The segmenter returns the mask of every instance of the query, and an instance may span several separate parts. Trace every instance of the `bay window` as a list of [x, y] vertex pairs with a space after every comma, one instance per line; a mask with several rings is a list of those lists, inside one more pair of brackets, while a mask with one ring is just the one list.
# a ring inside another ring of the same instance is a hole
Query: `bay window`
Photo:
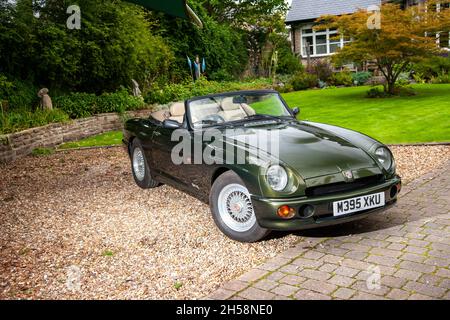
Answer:
[[308, 26], [301, 29], [301, 53], [304, 58], [309, 54], [312, 57], [317, 57], [330, 55], [337, 52], [338, 48], [342, 48], [342, 47], [351, 40], [338, 35], [337, 30], [330, 29], [317, 31], [312, 28], [312, 26]]

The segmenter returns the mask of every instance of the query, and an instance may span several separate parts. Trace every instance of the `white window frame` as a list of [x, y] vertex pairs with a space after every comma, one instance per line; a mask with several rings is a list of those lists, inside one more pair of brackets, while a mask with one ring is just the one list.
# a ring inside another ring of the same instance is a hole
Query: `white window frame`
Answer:
[[[331, 42], [330, 39], [334, 36], [338, 34], [338, 30], [332, 31], [328, 29], [319, 31], [314, 30], [313, 25], [305, 25], [300, 28], [300, 51], [303, 58], [307, 58], [307, 53], [305, 50], [306, 42], [305, 44], [304, 38], [308, 37], [312, 37], [313, 41], [312, 45], [313, 47], [313, 54], [310, 55], [310, 57], [327, 57], [336, 53], [331, 53], [330, 46]], [[323, 36], [324, 34], [326, 37], [326, 53], [321, 54], [317, 54], [317, 44], [316, 42], [317, 36]], [[344, 41], [344, 37], [342, 35], [340, 38], [340, 48], [343, 48], [345, 44], [351, 41]], [[312, 29], [312, 33], [305, 33], [304, 30]]]

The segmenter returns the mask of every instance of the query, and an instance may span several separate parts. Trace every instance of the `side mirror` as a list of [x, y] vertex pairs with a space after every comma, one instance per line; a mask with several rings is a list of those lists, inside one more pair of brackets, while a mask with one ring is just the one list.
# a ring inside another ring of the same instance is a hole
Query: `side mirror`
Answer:
[[300, 114], [300, 109], [298, 107], [294, 107], [296, 108], [292, 109], [294, 116], [298, 117], [296, 116]]
[[169, 119], [167, 119], [163, 121], [163, 127], [169, 129], [179, 129], [181, 126], [181, 124], [177, 121]]

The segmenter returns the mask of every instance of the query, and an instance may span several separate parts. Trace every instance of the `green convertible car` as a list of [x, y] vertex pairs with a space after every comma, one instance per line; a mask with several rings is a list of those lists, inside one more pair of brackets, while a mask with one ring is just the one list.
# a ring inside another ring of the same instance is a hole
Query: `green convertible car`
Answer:
[[373, 139], [360, 133], [331, 125], [297, 120], [298, 108], [291, 110], [276, 91], [260, 90], [227, 93], [194, 98], [181, 103], [175, 103], [166, 109], [155, 112], [147, 119], [133, 119], [126, 122], [123, 140], [130, 156], [134, 179], [141, 188], [154, 188], [166, 183], [209, 204], [215, 223], [222, 232], [234, 240], [245, 242], [254, 242], [262, 239], [272, 230], [297, 230], [337, 224], [356, 220], [394, 204], [401, 189], [401, 178], [397, 176], [394, 158], [388, 147]]

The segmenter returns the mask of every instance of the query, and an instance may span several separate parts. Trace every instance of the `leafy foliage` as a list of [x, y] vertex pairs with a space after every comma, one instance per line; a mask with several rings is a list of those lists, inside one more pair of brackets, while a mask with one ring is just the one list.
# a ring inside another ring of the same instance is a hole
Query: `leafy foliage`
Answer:
[[19, 131], [34, 127], [44, 126], [50, 123], [59, 122], [65, 122], [69, 120], [69, 116], [64, 112], [60, 110], [54, 110], [48, 111], [38, 110], [34, 112], [27, 110], [20, 109], [8, 112], [4, 112], [0, 113], [0, 134], [5, 134]]
[[305, 72], [299, 72], [293, 76], [290, 82], [290, 86], [296, 91], [309, 89], [312, 88], [317, 87], [318, 83], [318, 79], [319, 80], [315, 74], [313, 74]]
[[258, 89], [263, 89], [271, 87], [271, 82], [266, 79], [258, 79], [251, 81], [247, 81], [243, 83], [237, 82], [223, 82], [209, 81], [205, 79], [201, 79], [195, 83], [190, 82], [183, 84], [169, 84], [149, 91], [145, 98], [146, 103], [157, 104], [165, 104], [176, 101], [181, 101], [197, 96], [201, 96], [216, 93], [232, 91]]
[[330, 78], [330, 83], [335, 86], [352, 86], [353, 84], [353, 78], [351, 73], [347, 71], [341, 71], [343, 72], [334, 73]]
[[144, 101], [140, 98], [129, 95], [126, 89], [123, 88], [115, 93], [105, 93], [99, 96], [87, 93], [73, 93], [69, 95], [61, 96], [54, 99], [54, 106], [68, 114], [72, 119], [88, 117], [96, 114], [113, 112], [122, 113], [128, 110], [134, 110], [142, 108], [145, 106]]
[[352, 79], [354, 84], [358, 85], [362, 85], [366, 84], [371, 77], [372, 77], [372, 73], [370, 72], [354, 72], [356, 73], [352, 73]]

